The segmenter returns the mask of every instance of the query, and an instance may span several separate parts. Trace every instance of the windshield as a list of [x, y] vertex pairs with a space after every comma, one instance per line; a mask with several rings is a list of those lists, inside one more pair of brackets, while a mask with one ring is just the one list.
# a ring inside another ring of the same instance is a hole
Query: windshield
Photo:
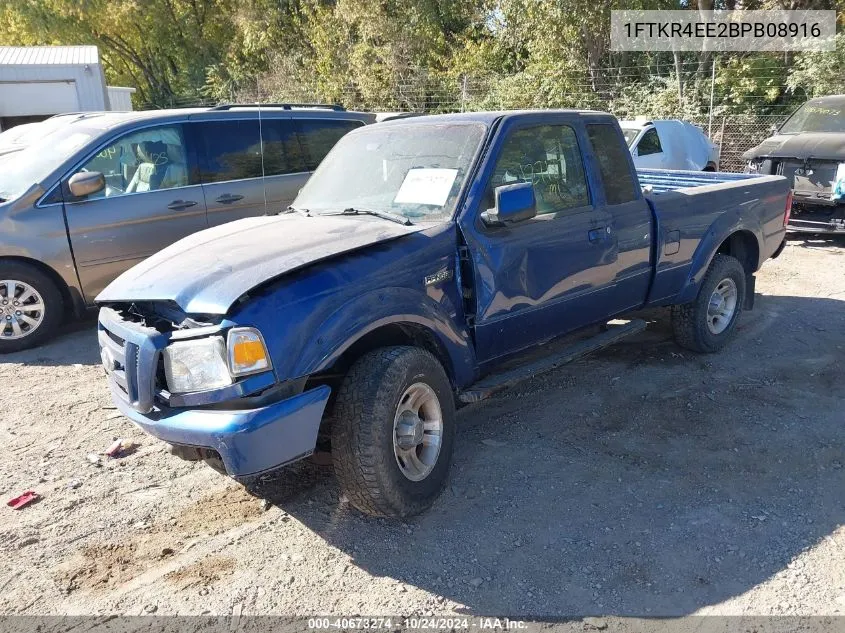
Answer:
[[487, 128], [477, 123], [413, 123], [409, 124], [374, 124], [353, 132], [342, 138], [326, 157], [302, 190], [292, 206], [298, 209], [306, 209], [313, 214], [341, 212], [345, 209], [375, 210], [400, 215], [415, 221], [438, 221], [452, 216], [461, 187]]
[[795, 134], [805, 132], [845, 132], [845, 103], [825, 105], [819, 102], [810, 101], [801, 106], [783, 125], [779, 130], [779, 134]]
[[623, 126], [622, 130], [626, 143], [630, 147], [641, 130], [640, 128], [624, 128]]
[[4, 148], [24, 144], [28, 136], [41, 126], [38, 122], [31, 124], [23, 124], [9, 129], [0, 133], [0, 148]]
[[0, 171], [0, 201], [13, 199], [24, 193], [34, 184], [39, 183], [55, 169], [92, 139], [103, 132], [99, 129], [80, 128], [73, 125], [68, 125], [38, 139], [31, 145], [9, 157], [11, 159], [3, 161]]

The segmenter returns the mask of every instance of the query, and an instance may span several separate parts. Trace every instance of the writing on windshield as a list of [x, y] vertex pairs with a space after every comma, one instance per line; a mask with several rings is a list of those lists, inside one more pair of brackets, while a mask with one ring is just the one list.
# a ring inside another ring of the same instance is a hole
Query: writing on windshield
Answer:
[[842, 108], [826, 106], [809, 102], [794, 113], [780, 129], [781, 134], [794, 134], [804, 132], [845, 132], [845, 115]]

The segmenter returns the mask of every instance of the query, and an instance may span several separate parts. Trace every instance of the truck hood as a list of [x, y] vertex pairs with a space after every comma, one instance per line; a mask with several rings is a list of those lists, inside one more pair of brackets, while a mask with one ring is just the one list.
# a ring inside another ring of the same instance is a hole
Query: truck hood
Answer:
[[187, 314], [224, 314], [240, 296], [267, 281], [334, 256], [417, 232], [426, 227], [417, 225], [406, 226], [369, 216], [318, 216], [286, 215], [248, 218], [198, 232], [175, 243], [150, 257], [124, 273], [103, 290], [96, 298], [97, 303], [157, 301], [173, 301]]
[[794, 158], [801, 159], [812, 158], [845, 161], [845, 133], [802, 133], [794, 135], [779, 135], [766, 139], [760, 145], [742, 154], [745, 160], [767, 157]]

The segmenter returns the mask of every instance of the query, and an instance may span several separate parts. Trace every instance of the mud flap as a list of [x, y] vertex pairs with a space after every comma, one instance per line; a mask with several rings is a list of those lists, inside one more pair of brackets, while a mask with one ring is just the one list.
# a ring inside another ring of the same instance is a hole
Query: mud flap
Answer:
[[743, 309], [747, 311], [753, 310], [755, 301], [755, 293], [756, 277], [752, 274], [748, 274], [746, 277], [746, 288]]

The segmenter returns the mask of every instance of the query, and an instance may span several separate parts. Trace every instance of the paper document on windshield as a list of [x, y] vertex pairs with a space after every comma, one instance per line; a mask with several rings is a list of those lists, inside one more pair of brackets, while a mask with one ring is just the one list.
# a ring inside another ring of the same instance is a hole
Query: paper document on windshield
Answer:
[[458, 169], [430, 168], [416, 168], [409, 170], [395, 198], [394, 203], [422, 204], [442, 206], [446, 203], [458, 173]]

